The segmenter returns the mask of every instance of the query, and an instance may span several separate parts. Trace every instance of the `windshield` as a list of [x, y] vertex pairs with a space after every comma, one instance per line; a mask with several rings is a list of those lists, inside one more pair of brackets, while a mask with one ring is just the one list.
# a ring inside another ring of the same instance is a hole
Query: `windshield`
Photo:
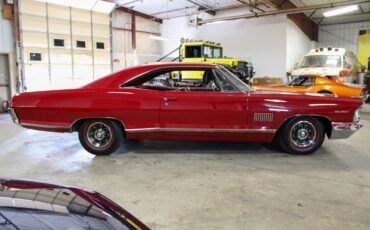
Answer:
[[[185, 49], [185, 54], [187, 58], [198, 58], [202, 57], [207, 58], [222, 58], [222, 48], [220, 47], [214, 47], [205, 45], [203, 46], [186, 46]], [[202, 50], [203, 48], [203, 52], [202, 54]]]
[[300, 66], [300, 68], [307, 68], [312, 67], [310, 68], [325, 67], [341, 67], [342, 63], [341, 56], [337, 55], [311, 55], [309, 56], [305, 56], [302, 60]]
[[314, 84], [314, 80], [315, 78], [313, 77], [299, 76], [295, 78], [288, 84], [291, 86], [312, 86]]
[[222, 48], [218, 48], [214, 47], [213, 50], [213, 58], [222, 58]]
[[226, 68], [222, 66], [221, 65], [218, 69], [220, 73], [228, 79], [233, 85], [233, 86], [237, 87], [240, 91], [245, 92], [249, 92], [251, 91], [251, 87], [241, 80], [233, 73]]

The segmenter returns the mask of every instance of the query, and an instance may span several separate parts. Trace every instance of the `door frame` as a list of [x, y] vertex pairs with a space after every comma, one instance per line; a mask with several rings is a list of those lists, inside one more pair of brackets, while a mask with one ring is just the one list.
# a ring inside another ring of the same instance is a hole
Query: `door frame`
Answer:
[[[5, 60], [7, 60], [7, 67], [8, 65], [7, 73], [7, 77], [8, 83], [9, 84], [0, 86], [0, 87], [4, 87], [7, 88], [7, 94], [8, 100], [9, 102], [11, 100], [12, 96], [11, 88], [12, 88], [11, 67], [11, 62], [10, 57], [11, 55], [7, 52], [0, 52], [1, 57], [2, 56], [5, 56]], [[1, 101], [1, 110], [3, 109], [2, 106], [3, 101]], [[6, 101], [7, 101], [7, 100], [3, 100]]]

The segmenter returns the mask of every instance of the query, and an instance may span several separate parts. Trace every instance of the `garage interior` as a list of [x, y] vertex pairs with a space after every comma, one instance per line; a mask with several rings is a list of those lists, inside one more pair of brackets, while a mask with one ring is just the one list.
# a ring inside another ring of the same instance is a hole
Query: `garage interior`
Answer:
[[[316, 229], [370, 229], [370, 142], [370, 106], [365, 102], [361, 113], [362, 128], [349, 139], [327, 141], [314, 155], [296, 156], [286, 154], [273, 144], [226, 142], [166, 141], [127, 141], [115, 154], [108, 156], [94, 156], [80, 146], [77, 133], [57, 133], [29, 130], [15, 125], [6, 110], [7, 103], [15, 94], [43, 90], [76, 88], [114, 72], [134, 66], [160, 61], [169, 62], [178, 59], [177, 49], [183, 41], [208, 41], [222, 44], [223, 56], [236, 58], [253, 63], [253, 83], [283, 84], [290, 81], [291, 74], [303, 56], [311, 50], [323, 47], [344, 48], [356, 54], [360, 81], [356, 84], [370, 84], [370, 39], [364, 36], [370, 36], [370, 1], [362, 0], [174, 0], [92, 0], [78, 1], [56, 0], [0, 0], [0, 99], [2, 103], [0, 117], [0, 178], [21, 178], [75, 186], [98, 191], [128, 210], [152, 229]], [[354, 11], [330, 17], [325, 17], [325, 11], [357, 5]]]

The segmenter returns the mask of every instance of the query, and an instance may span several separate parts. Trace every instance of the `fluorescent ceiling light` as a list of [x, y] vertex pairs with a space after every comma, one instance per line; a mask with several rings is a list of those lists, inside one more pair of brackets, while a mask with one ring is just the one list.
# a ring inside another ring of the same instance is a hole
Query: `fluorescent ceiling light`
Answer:
[[148, 38], [155, 40], [167, 41], [169, 39], [167, 38], [155, 35], [150, 35], [150, 37]]
[[225, 20], [220, 20], [222, 21], [215, 21], [207, 23], [205, 24], [220, 24], [226, 22]]
[[322, 14], [326, 17], [330, 17], [339, 15], [355, 11], [358, 11], [359, 8], [358, 5], [352, 5], [348, 6], [327, 11]]

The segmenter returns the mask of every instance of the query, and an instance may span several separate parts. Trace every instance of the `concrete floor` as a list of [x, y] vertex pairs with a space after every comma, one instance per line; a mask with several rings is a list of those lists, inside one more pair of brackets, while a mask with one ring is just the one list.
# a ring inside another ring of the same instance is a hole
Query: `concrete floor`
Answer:
[[309, 156], [293, 156], [282, 153], [268, 145], [252, 143], [221, 143], [149, 141], [131, 142], [121, 148], [117, 154], [105, 157], [95, 157], [83, 150], [78, 141], [77, 134], [61, 134], [35, 131], [23, 129], [11, 123], [10, 117], [6, 114], [0, 114], [0, 177], [24, 178], [40, 180], [92, 189], [101, 192], [131, 212], [153, 229], [291, 229], [370, 229], [370, 106], [366, 106], [362, 116], [364, 128], [347, 140], [326, 141], [323, 146], [316, 154]]

